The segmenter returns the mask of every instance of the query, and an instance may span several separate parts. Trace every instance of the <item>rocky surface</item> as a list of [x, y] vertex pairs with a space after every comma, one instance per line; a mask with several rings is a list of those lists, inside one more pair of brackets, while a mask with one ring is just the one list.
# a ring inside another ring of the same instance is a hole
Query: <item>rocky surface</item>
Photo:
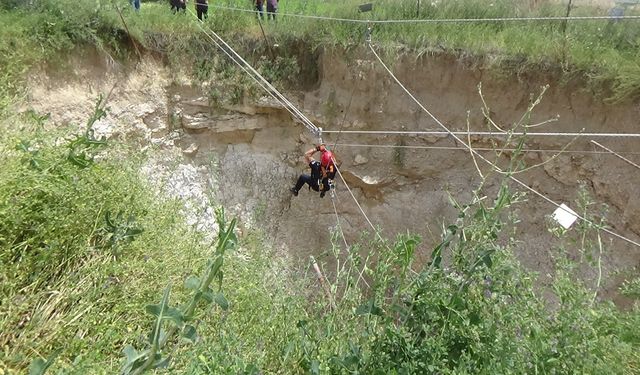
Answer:
[[[82, 121], [91, 109], [97, 92], [107, 92], [116, 84], [109, 101], [109, 116], [95, 126], [98, 134], [159, 150], [143, 171], [170, 195], [185, 198], [195, 226], [210, 227], [213, 205], [217, 202], [236, 212], [244, 229], [259, 226], [290, 254], [301, 259], [326, 251], [337, 219], [330, 198], [303, 189], [296, 198], [287, 190], [306, 169], [301, 156], [316, 141], [304, 127], [292, 120], [288, 112], [270, 98], [234, 105], [210, 106], [201, 88], [169, 75], [162, 65], [149, 59], [131, 71], [114, 71], [103, 63], [74, 64], [85, 68], [62, 80], [44, 72], [33, 81], [31, 106], [41, 112], [51, 112], [54, 122]], [[464, 202], [478, 182], [478, 172], [464, 147], [447, 136], [354, 135], [341, 133], [336, 151], [341, 160], [344, 179], [373, 224], [389, 236], [409, 230], [423, 235], [424, 243], [416, 255], [426, 260], [433, 245], [440, 240], [441, 224], [453, 221], [457, 215], [448, 198]], [[520, 119], [532, 93], [538, 93], [543, 84], [553, 83], [531, 119], [535, 123], [559, 116], [559, 120], [535, 131], [572, 132], [637, 132], [638, 103], [607, 105], [576, 87], [561, 86], [542, 74], [521, 78], [496, 78], [477, 68], [471, 69], [449, 56], [421, 57], [406, 56], [395, 64], [398, 77], [444, 124], [455, 130], [466, 130], [468, 118], [472, 130], [486, 130], [477, 83], [482, 82], [484, 96], [497, 123], [506, 128]], [[307, 116], [324, 129], [365, 130], [439, 130], [438, 125], [414, 105], [364, 50], [351, 63], [338, 52], [324, 52], [319, 60], [320, 80], [313, 90], [287, 94]], [[584, 185], [597, 201], [609, 204], [612, 229], [637, 241], [640, 233], [637, 170], [620, 159], [604, 154], [563, 154], [555, 158], [553, 152], [539, 151], [525, 155], [526, 164], [547, 163], [517, 177], [556, 201], [574, 207], [580, 186]], [[516, 209], [522, 221], [518, 229], [520, 260], [543, 275], [553, 272], [551, 256], [558, 243], [547, 231], [545, 219], [555, 208], [536, 196], [529, 196], [527, 203]], [[640, 264], [640, 248], [606, 236], [605, 275], [609, 281], [604, 296], [616, 299], [614, 269], [630, 270]], [[338, 182], [335, 202], [342, 227], [350, 243], [358, 239], [363, 231], [370, 229], [343, 182]], [[534, 149], [558, 149], [571, 139], [530, 138], [525, 146]], [[637, 152], [633, 139], [602, 139], [606, 146], [622, 152]], [[570, 149], [595, 151], [588, 139], [577, 139]], [[475, 147], [492, 147], [492, 139], [473, 137]], [[504, 166], [507, 158], [496, 159], [490, 151], [482, 153]], [[497, 189], [497, 179], [489, 180], [487, 192]], [[327, 134], [324, 141], [334, 144], [337, 134]], [[585, 269], [582, 274], [588, 280], [592, 271]], [[481, 171], [487, 173], [490, 167], [480, 164]], [[637, 155], [628, 155], [638, 163]]]

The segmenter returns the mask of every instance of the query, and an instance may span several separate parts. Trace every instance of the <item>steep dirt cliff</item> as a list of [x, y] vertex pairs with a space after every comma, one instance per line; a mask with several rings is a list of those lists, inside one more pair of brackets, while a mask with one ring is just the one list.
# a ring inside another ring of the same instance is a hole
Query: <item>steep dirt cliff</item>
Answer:
[[[239, 212], [245, 228], [258, 225], [286, 252], [303, 260], [310, 254], [321, 255], [330, 245], [330, 232], [337, 223], [331, 199], [305, 190], [295, 197], [287, 190], [305, 169], [301, 155], [317, 141], [273, 99], [244, 100], [234, 105], [211, 105], [207, 94], [214, 83], [198, 84], [176, 74], [171, 75], [163, 65], [149, 57], [134, 68], [110, 64], [99, 55], [87, 54], [77, 57], [74, 71], [33, 73], [30, 103], [35, 110], [52, 113], [53, 122], [82, 121], [98, 92], [107, 92], [116, 84], [110, 99], [110, 115], [97, 126], [99, 133], [136, 144], [143, 150], [153, 147], [170, 156], [182, 149], [182, 158], [156, 159], [165, 171], [177, 170], [176, 165], [192, 165], [211, 191], [209, 198]], [[421, 234], [424, 240], [417, 257], [427, 259], [434, 244], [440, 241], [441, 224], [454, 221], [456, 213], [449, 202], [449, 195], [464, 203], [480, 179], [468, 152], [452, 138], [445, 136], [368, 135], [341, 133], [336, 148], [347, 183], [371, 221], [389, 236], [409, 231]], [[480, 82], [494, 121], [505, 128], [519, 120], [542, 85], [551, 85], [533, 114], [531, 124], [558, 117], [558, 120], [531, 131], [607, 133], [637, 133], [640, 110], [638, 103], [607, 105], [582, 88], [579, 82], [558, 83], [559, 77], [529, 71], [513, 76], [499, 76], [448, 55], [401, 55], [392, 66], [398, 77], [437, 118], [453, 130], [466, 130], [468, 117], [471, 130], [487, 131], [477, 86]], [[367, 50], [321, 51], [311, 62], [317, 75], [302, 77], [304, 89], [287, 92], [288, 98], [324, 130], [358, 130], [409, 131], [440, 130], [439, 126], [407, 97]], [[555, 201], [573, 206], [582, 184], [596, 201], [609, 205], [608, 219], [613, 230], [636, 241], [640, 239], [640, 214], [638, 169], [611, 154], [565, 153], [543, 165], [517, 177]], [[552, 270], [552, 258], [557, 241], [546, 230], [545, 217], [553, 212], [554, 206], [529, 193], [527, 202], [516, 208], [521, 221], [517, 229], [517, 252], [524, 264], [541, 273], [541, 283]], [[604, 297], [622, 301], [614, 292], [618, 283], [640, 263], [640, 248], [606, 235], [607, 252], [603, 260], [606, 285]], [[355, 242], [369, 226], [343, 183], [338, 183], [335, 204], [348, 242]], [[602, 151], [591, 143], [592, 139], [640, 163], [636, 138], [579, 138], [572, 143], [569, 150]], [[572, 138], [530, 137], [525, 147], [535, 149], [560, 149]], [[529, 166], [551, 159], [555, 152], [539, 151], [526, 154]], [[491, 138], [473, 137], [475, 147], [491, 147]], [[586, 280], [592, 280], [595, 272], [587, 267], [581, 271]], [[324, 140], [333, 145], [339, 135], [327, 132]], [[498, 178], [490, 179], [486, 191], [496, 190]], [[189, 191], [189, 180], [180, 186]], [[205, 199], [201, 192], [192, 198]], [[480, 164], [485, 174], [490, 169]]]

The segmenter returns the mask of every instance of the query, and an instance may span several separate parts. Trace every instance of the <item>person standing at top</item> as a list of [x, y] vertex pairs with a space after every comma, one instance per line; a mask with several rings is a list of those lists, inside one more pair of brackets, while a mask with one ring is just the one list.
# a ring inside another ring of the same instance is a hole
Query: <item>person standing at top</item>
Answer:
[[200, 21], [202, 21], [208, 17], [208, 0], [195, 0], [195, 5], [197, 16]]
[[258, 13], [258, 17], [262, 20], [264, 20], [263, 5], [264, 7], [264, 0], [256, 0], [255, 3], [255, 8]]
[[139, 12], [140, 8], [140, 4], [141, 0], [130, 0], [130, 2], [136, 12]]
[[171, 9], [174, 14], [182, 10], [184, 12], [186, 9], [186, 0], [170, 0], [171, 8]]
[[278, 5], [278, 0], [266, 0], [267, 4], [267, 19], [268, 19], [272, 18], [275, 22], [276, 18], [276, 14]]

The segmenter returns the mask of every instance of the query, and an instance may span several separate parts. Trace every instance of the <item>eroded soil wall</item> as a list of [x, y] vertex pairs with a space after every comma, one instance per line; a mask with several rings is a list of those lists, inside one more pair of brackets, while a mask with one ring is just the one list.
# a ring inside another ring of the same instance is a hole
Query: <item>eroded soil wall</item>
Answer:
[[[54, 122], [84, 121], [98, 92], [106, 92], [116, 86], [110, 98], [110, 115], [96, 127], [102, 134], [138, 145], [139, 149], [182, 150], [183, 163], [195, 165], [220, 203], [239, 212], [245, 227], [258, 226], [265, 230], [277, 246], [304, 261], [311, 253], [322, 258], [330, 244], [330, 230], [335, 229], [337, 220], [331, 200], [305, 190], [296, 198], [287, 190], [305, 169], [301, 155], [317, 141], [276, 102], [268, 98], [211, 106], [208, 93], [216, 82], [194, 83], [184, 75], [169, 72], [160, 62], [149, 58], [133, 66], [115, 65], [97, 53], [78, 54], [74, 71], [33, 73], [30, 105], [40, 112], [51, 112]], [[469, 155], [459, 143], [447, 136], [424, 136], [352, 134], [341, 133], [336, 147], [345, 179], [368, 217], [389, 237], [408, 230], [420, 234], [424, 241], [416, 256], [423, 262], [440, 239], [442, 223], [453, 223], [457, 214], [449, 202], [449, 195], [463, 203], [470, 199], [472, 190], [479, 182], [478, 173]], [[550, 85], [542, 101], [532, 114], [531, 124], [554, 118], [558, 120], [530, 131], [604, 133], [637, 133], [640, 110], [638, 103], [608, 104], [582, 89], [580, 83], [558, 84], [558, 77], [535, 72], [511, 76], [498, 76], [449, 55], [405, 55], [393, 59], [392, 70], [423, 105], [449, 129], [465, 131], [468, 119], [471, 130], [488, 130], [477, 85], [482, 82], [482, 93], [495, 123], [506, 129], [519, 120], [543, 85]], [[313, 79], [302, 77], [304, 88], [285, 93], [318, 126], [326, 130], [426, 131], [442, 129], [408, 97], [365, 49], [345, 51], [319, 51]], [[636, 241], [640, 239], [639, 169], [614, 156], [593, 152], [602, 150], [589, 141], [594, 140], [640, 164], [636, 137], [578, 137], [568, 148], [574, 151], [552, 158], [554, 151], [527, 152], [527, 165], [548, 162], [517, 177], [556, 202], [564, 202], [574, 209], [580, 186], [584, 186], [597, 202], [609, 205], [608, 217], [612, 230]], [[546, 274], [554, 272], [551, 259], [559, 242], [547, 232], [545, 219], [556, 207], [530, 193], [526, 202], [514, 209], [521, 220], [516, 233], [519, 243], [515, 251], [526, 266], [539, 272], [544, 283]], [[640, 248], [603, 234], [607, 248], [603, 262], [606, 287], [602, 296], [622, 301], [614, 292], [617, 285], [640, 261]], [[370, 228], [342, 182], [338, 183], [335, 202], [341, 226], [351, 244]], [[572, 137], [529, 137], [525, 146], [531, 149], [561, 149]], [[474, 147], [491, 147], [500, 138], [472, 137]], [[580, 271], [590, 285], [595, 281], [595, 271], [587, 267]], [[497, 189], [499, 180], [494, 173], [486, 188], [488, 195]], [[327, 132], [324, 141], [333, 145], [339, 135]], [[481, 171], [489, 173], [488, 165], [479, 164]], [[482, 153], [495, 160], [490, 150]], [[505, 166], [506, 157], [496, 161]], [[177, 163], [167, 161], [166, 169]]]

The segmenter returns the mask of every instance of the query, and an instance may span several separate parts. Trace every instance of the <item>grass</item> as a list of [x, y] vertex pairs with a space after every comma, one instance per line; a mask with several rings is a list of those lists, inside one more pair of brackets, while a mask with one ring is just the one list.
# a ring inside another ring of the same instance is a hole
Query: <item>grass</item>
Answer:
[[[136, 326], [138, 302], [155, 297], [155, 287], [149, 287], [171, 263], [186, 267], [198, 253], [197, 235], [190, 234], [176, 213], [176, 203], [155, 203], [137, 172], [138, 161], [132, 156], [127, 166], [107, 162], [99, 163], [82, 169], [67, 159], [67, 141], [61, 147], [53, 144], [56, 140], [67, 138], [62, 129], [55, 131], [14, 118], [12, 122], [14, 127], [2, 144], [2, 159], [7, 167], [0, 176], [2, 231], [0, 235], [3, 301], [0, 316], [0, 344], [3, 348], [2, 367], [23, 368], [32, 358], [52, 352], [53, 348], [66, 347], [60, 358], [68, 358], [68, 353], [74, 353], [76, 364], [82, 368], [83, 358], [95, 364], [104, 360], [99, 353], [87, 353], [89, 347], [102, 347], [106, 352], [119, 351], [123, 339], [120, 335]], [[111, 221], [120, 227], [125, 219], [116, 219], [119, 212], [144, 231], [132, 241], [118, 241], [105, 217], [106, 212], [113, 212]], [[14, 150], [13, 146], [26, 139], [30, 142], [29, 151]], [[157, 241], [166, 241], [162, 247], [148, 246]], [[181, 252], [179, 261], [169, 249]], [[185, 237], [183, 241], [176, 242], [175, 237]], [[12, 129], [5, 123], [3, 129]]]
[[[378, 242], [369, 234], [348, 249], [340, 249], [338, 236], [324, 254], [332, 269], [323, 268], [330, 293], [325, 295], [311, 268], [294, 265], [257, 231], [240, 236], [238, 249], [226, 255], [221, 285], [230, 307], [200, 305], [191, 322], [199, 335], [193, 344], [177, 338], [168, 341], [169, 373], [308, 373], [365, 374], [424, 373], [637, 373], [640, 369], [640, 307], [620, 312], [611, 303], [594, 300], [595, 291], [573, 278], [577, 266], [568, 256], [569, 248], [597, 258], [602, 255], [596, 228], [583, 226], [575, 234], [556, 232], [568, 245], [552, 249], [556, 260], [555, 279], [549, 291], [556, 303], [549, 307], [533, 284], [535, 277], [520, 267], [512, 252], [527, 246], [508, 236], [516, 219], [512, 211], [524, 198], [504, 187], [492, 195], [477, 189], [469, 202], [453, 203], [459, 214], [456, 220], [443, 226], [442, 242], [433, 249], [429, 264], [417, 268], [413, 253], [421, 239], [409, 234]], [[206, 268], [214, 250], [204, 234], [187, 225], [181, 203], [158, 195], [138, 173], [146, 158], [123, 145], [95, 142], [88, 133], [66, 134], [71, 128], [54, 129], [38, 114], [7, 114], [19, 98], [26, 69], [86, 42], [123, 58], [133, 53], [110, 2], [41, 1], [38, 12], [0, 11], [3, 110], [0, 137], [0, 280], [0, 370], [4, 373], [24, 373], [35, 358], [50, 358], [55, 373], [108, 374], [118, 372], [124, 362], [123, 349], [129, 345], [144, 349], [156, 318], [145, 313], [145, 305], [159, 302], [167, 285], [171, 286], [171, 306], [187, 304], [191, 295], [184, 280]], [[633, 98], [638, 87], [634, 78], [635, 28], [612, 24], [608, 30], [598, 30], [598, 24], [570, 24], [566, 38], [554, 24], [389, 26], [377, 27], [373, 36], [391, 53], [399, 46], [503, 55], [505, 64], [525, 55], [524, 65], [554, 64], [569, 73], [586, 75], [595, 87], [609, 82], [620, 100]], [[167, 55], [174, 67], [195, 62], [204, 78], [213, 72], [226, 76], [223, 84], [233, 88], [234, 74], [186, 17], [171, 15], [165, 5], [144, 3], [141, 14], [123, 11], [129, 29], [136, 40]], [[342, 47], [362, 43], [362, 29], [351, 25], [313, 22], [281, 17], [277, 24], [266, 23], [266, 32], [278, 44], [304, 39], [306, 51], [320, 45]], [[214, 11], [206, 23], [240, 45], [257, 62], [265, 52], [254, 16]], [[490, 8], [468, 1], [423, 9], [432, 17], [467, 17], [517, 15], [523, 12], [500, 1]], [[281, 11], [354, 17], [369, 16], [355, 13], [354, 2], [296, 2], [282, 2]], [[414, 2], [380, 1], [375, 18], [412, 18]], [[284, 80], [298, 73], [289, 56], [281, 56], [281, 68], [268, 70], [273, 80]], [[633, 280], [626, 286], [630, 296], [638, 291]], [[247, 2], [226, 1], [231, 6], [248, 6]], [[563, 9], [547, 8], [550, 15]]]
[[[488, 67], [499, 68], [503, 61], [508, 68], [511, 60], [519, 61], [518, 70], [534, 70], [545, 69], [584, 78], [592, 90], [613, 101], [637, 99], [637, 77], [640, 67], [637, 63], [640, 24], [634, 20], [615, 23], [606, 20], [570, 21], [564, 33], [559, 21], [485, 23], [407, 24], [373, 25], [373, 41], [379, 46], [392, 52], [402, 45], [416, 51], [427, 49], [456, 54], [474, 55]], [[281, 16], [277, 23], [264, 22], [268, 35], [277, 41], [298, 38], [306, 40], [313, 47], [320, 45], [342, 47], [364, 44], [365, 25], [306, 19]], [[565, 16], [565, 6], [546, 6], [533, 13], [525, 8], [527, 2], [495, 1], [488, 7], [485, 1], [462, 0], [433, 5], [424, 3], [419, 18], [489, 18], [539, 16]], [[415, 1], [381, 1], [376, 3], [373, 12], [361, 14], [356, 12], [358, 1], [318, 2], [295, 1], [282, 3], [279, 11], [283, 13], [304, 14], [357, 19], [415, 19]], [[233, 38], [261, 37], [253, 15], [213, 8], [208, 26]], [[575, 8], [570, 15], [606, 15], [605, 11], [589, 8]], [[224, 6], [249, 9], [248, 2], [228, 0]], [[158, 11], [150, 8], [149, 13]]]
[[[401, 47], [419, 53], [426, 50], [457, 55], [473, 55], [481, 66], [508, 73], [517, 70], [551, 71], [561, 80], [563, 75], [582, 78], [588, 89], [613, 102], [637, 99], [640, 94], [640, 66], [638, 62], [640, 24], [636, 19], [614, 23], [606, 20], [568, 22], [565, 32], [557, 21], [423, 24], [386, 24], [373, 26], [373, 41], [379, 47], [395, 55]], [[134, 53], [132, 47], [122, 47], [128, 37], [115, 5], [121, 9], [130, 35], [147, 48], [165, 54], [173, 66], [186, 67], [205, 59], [212, 60], [219, 54], [197, 26], [191, 14], [173, 15], [164, 2], [145, 2], [139, 15], [134, 13], [126, 1], [83, 2], [80, 6], [68, 0], [39, 0], [34, 12], [23, 8], [0, 12], [3, 26], [0, 30], [3, 69], [3, 98], [12, 97], [20, 90], [17, 84], [27, 68], [44, 59], [50, 59], [78, 44], [89, 43], [118, 56], [126, 57]], [[279, 53], [285, 59], [311, 53], [319, 46], [345, 48], [363, 44], [366, 25], [280, 16], [277, 22], [264, 22], [263, 26], [270, 43], [280, 43]], [[262, 33], [254, 14], [213, 8], [219, 6], [252, 9], [249, 0], [229, 0], [213, 4], [205, 25], [220, 33], [254, 63], [259, 66], [260, 57], [269, 53], [262, 39]], [[461, 0], [422, 4], [418, 18], [474, 18], [544, 16], [564, 16], [567, 8], [562, 5], [545, 5], [533, 12], [528, 9], [528, 2], [494, 1], [492, 7], [480, 0]], [[299, 0], [282, 2], [279, 9], [281, 13], [301, 14], [360, 19], [416, 19], [416, 2], [412, 0], [378, 1], [372, 13], [357, 13], [359, 1], [323, 2]], [[604, 10], [577, 6], [570, 15], [606, 15]], [[298, 50], [294, 47], [299, 40], [304, 40], [304, 49]]]
[[[413, 259], [421, 238], [406, 233], [393, 240], [377, 240], [367, 233], [348, 249], [341, 248], [337, 232], [322, 258], [333, 266], [322, 269], [327, 281], [328, 296], [317, 283], [312, 269], [291, 264], [285, 254], [277, 253], [259, 231], [245, 233], [227, 253], [218, 282], [229, 306], [199, 304], [188, 321], [198, 334], [188, 342], [176, 336], [168, 341], [163, 354], [170, 358], [166, 372], [197, 374], [224, 373], [258, 374], [263, 373], [446, 373], [632, 373], [639, 368], [640, 308], [619, 312], [611, 303], [594, 300], [594, 291], [572, 278], [577, 266], [562, 247], [553, 250], [557, 263], [551, 291], [557, 301], [551, 309], [539, 295], [532, 275], [521, 268], [512, 252], [523, 245], [505, 235], [518, 219], [511, 212], [525, 197], [510, 192], [505, 183], [495, 196], [481, 196], [482, 186], [466, 204], [451, 201], [459, 213], [456, 221], [445, 225], [441, 243], [432, 250], [431, 262], [418, 268]], [[130, 346], [144, 350], [156, 318], [145, 313], [145, 306], [159, 302], [164, 288], [171, 286], [170, 304], [182, 309], [193, 297], [186, 280], [208, 268], [216, 247], [202, 233], [187, 225], [179, 202], [158, 196], [137, 173], [145, 159], [120, 144], [93, 144], [87, 132], [69, 136], [66, 129], [50, 129], [44, 116], [15, 116], [0, 140], [2, 162], [7, 168], [0, 169], [0, 248], [2, 299], [0, 306], [0, 368], [5, 373], [24, 373], [29, 365], [48, 358], [55, 373], [104, 374], [117, 373], [124, 363], [123, 349]], [[597, 230], [585, 224], [567, 238], [569, 246], [580, 244], [582, 253], [601, 257]], [[122, 212], [107, 219], [106, 212]]]
[[[56, 145], [67, 129], [51, 130], [42, 123], [34, 125], [31, 119], [21, 118], [14, 123], [21, 127], [6, 134], [1, 147], [5, 167], [0, 174], [0, 215], [4, 223], [0, 233], [2, 297], [0, 308], [0, 370], [20, 374], [34, 358], [45, 357], [61, 348], [54, 360], [53, 369], [69, 373], [116, 373], [122, 365], [121, 352], [125, 345], [143, 346], [149, 326], [144, 310], [145, 305], [159, 298], [159, 291], [167, 284], [173, 284], [172, 301], [187, 302], [188, 291], [183, 284], [185, 277], [200, 271], [211, 252], [204, 235], [186, 225], [180, 209], [182, 203], [153, 197], [152, 189], [137, 174], [144, 157], [135, 155], [124, 146], [112, 145], [108, 157], [88, 168], [80, 169], [66, 160], [67, 144]], [[224, 286], [232, 309], [221, 318], [207, 312], [198, 316], [198, 332], [204, 345], [200, 345], [195, 357], [188, 354], [197, 349], [179, 348], [173, 368], [211, 368], [234, 372], [251, 364], [261, 368], [278, 367], [278, 345], [270, 346], [288, 338], [280, 333], [297, 330], [290, 323], [305, 315], [301, 307], [302, 296], [296, 296], [286, 287], [288, 278], [284, 273], [290, 267], [284, 258], [276, 258], [257, 233], [242, 238], [239, 249], [226, 260], [227, 273]], [[107, 225], [104, 212], [125, 210], [126, 216], [135, 214], [135, 227], [144, 230], [132, 240], [121, 243], [116, 255], [101, 238]], [[15, 150], [14, 145], [27, 138], [37, 153]], [[206, 358], [205, 363], [191, 362], [189, 358]], [[34, 169], [33, 157], [44, 169]], [[225, 351], [233, 353], [233, 357], [224, 356]]]

